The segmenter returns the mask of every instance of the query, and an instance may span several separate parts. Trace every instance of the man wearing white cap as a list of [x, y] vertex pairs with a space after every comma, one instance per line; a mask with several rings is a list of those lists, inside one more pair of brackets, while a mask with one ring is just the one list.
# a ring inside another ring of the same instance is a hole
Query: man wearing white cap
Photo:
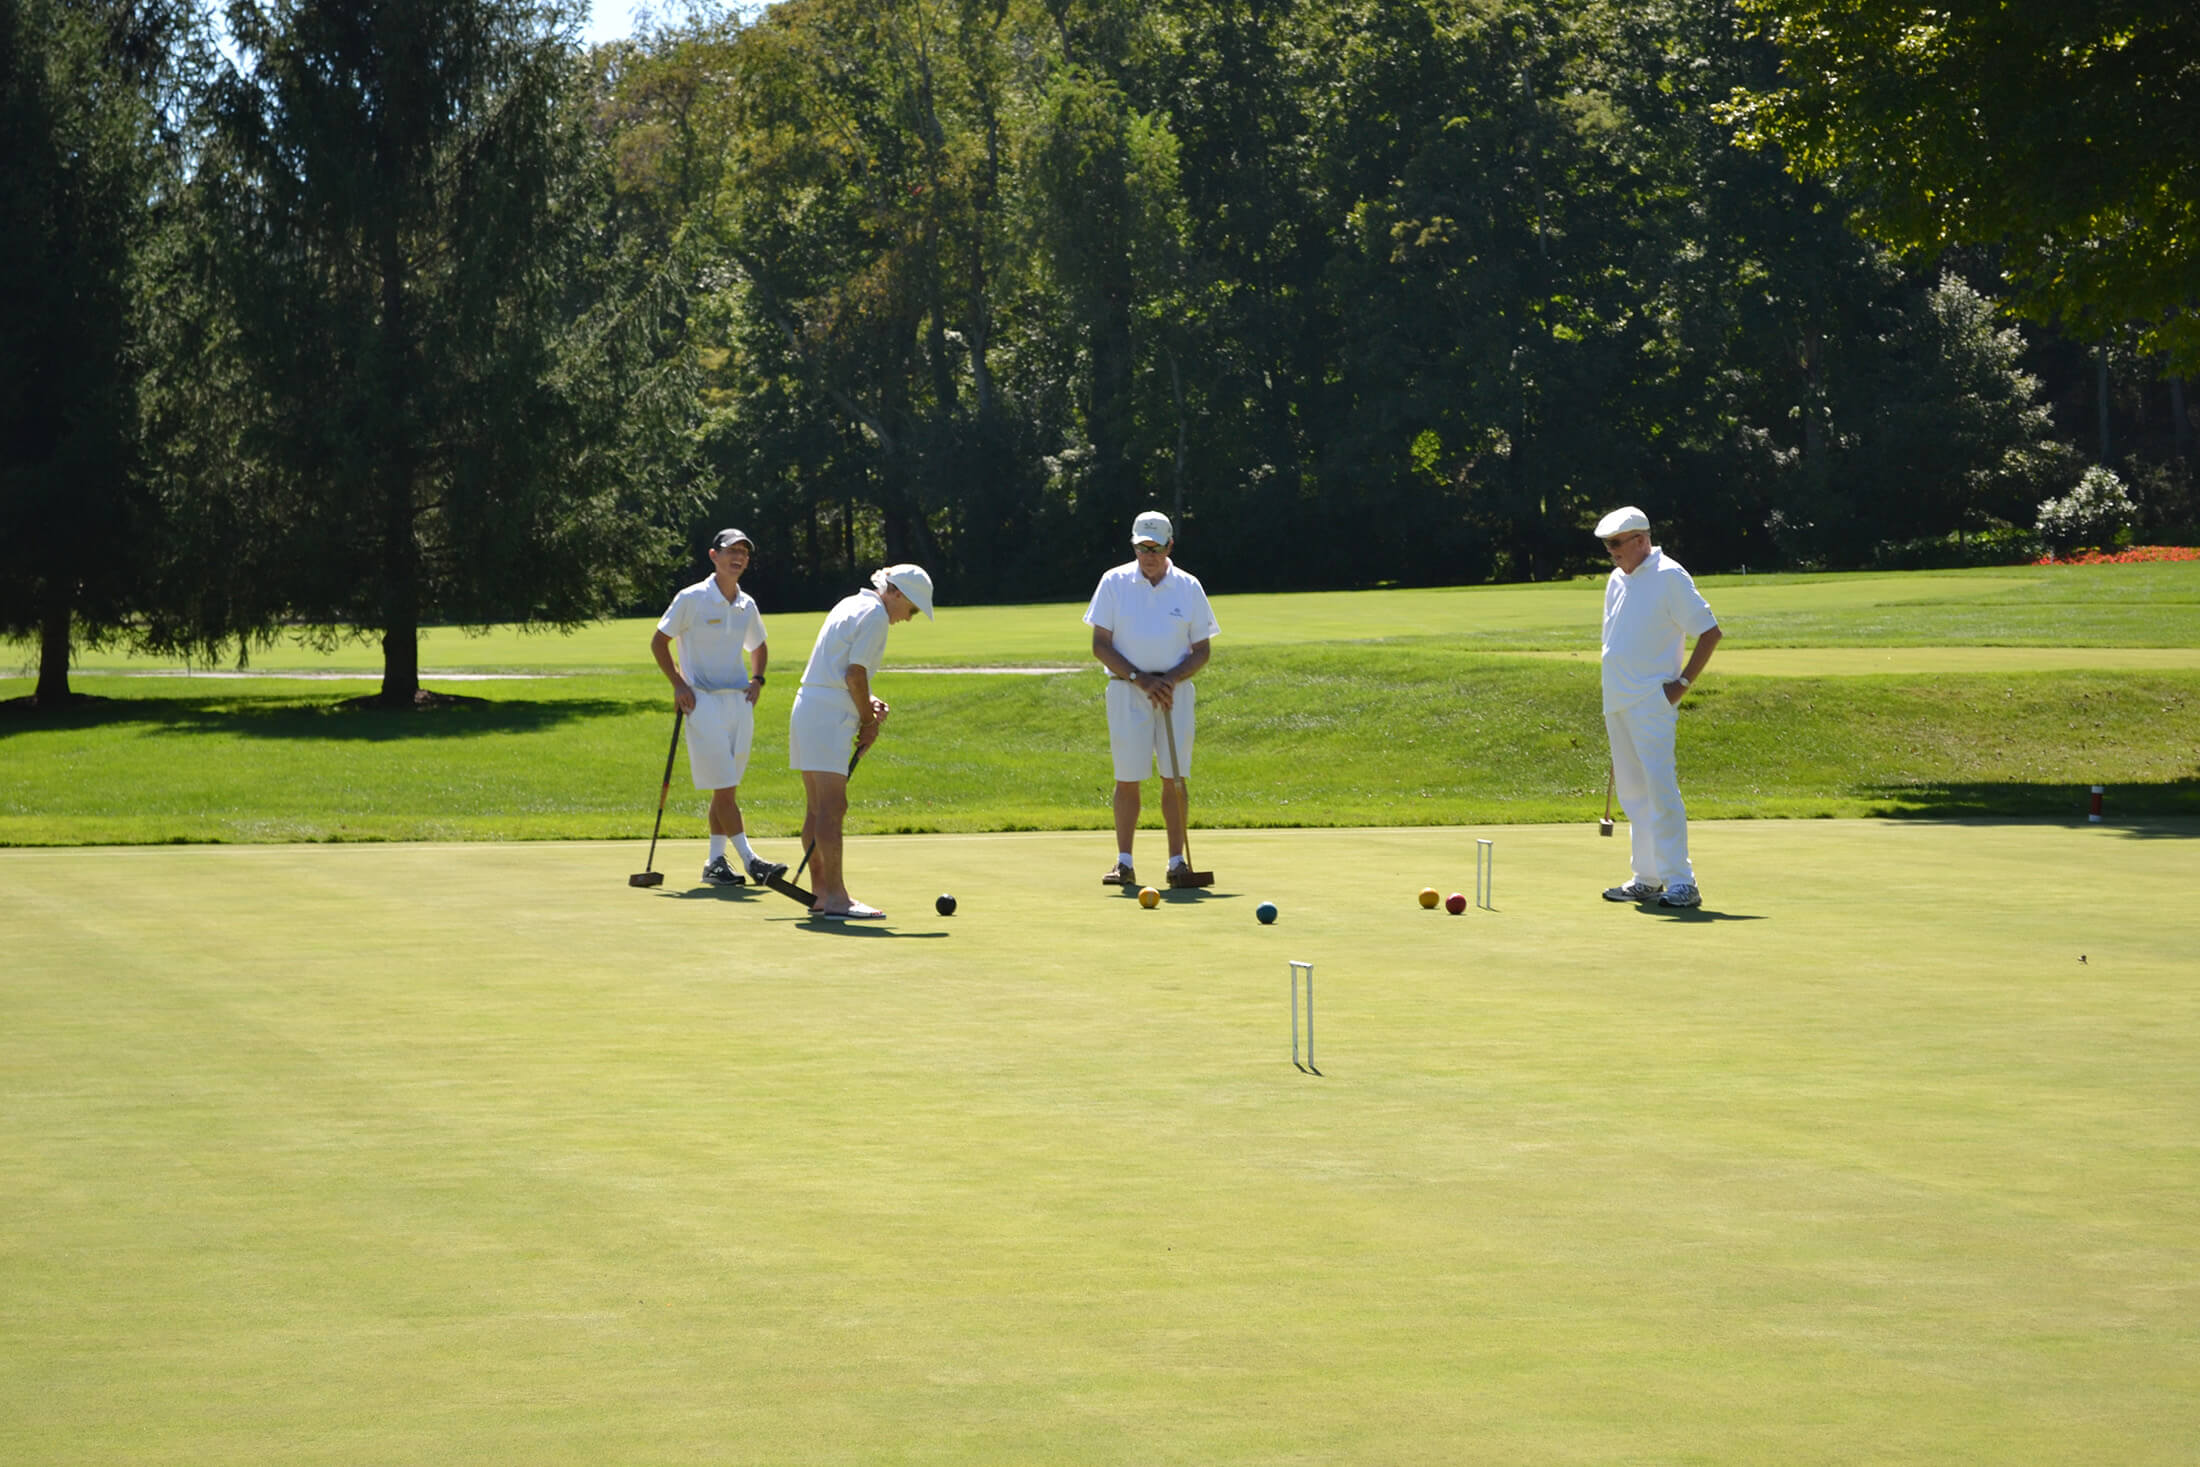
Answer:
[[[1688, 851], [1686, 813], [1676, 779], [1677, 703], [1702, 673], [1723, 633], [1687, 571], [1650, 542], [1649, 521], [1642, 510], [1628, 505], [1605, 516], [1595, 530], [1614, 563], [1604, 599], [1601, 666], [1602, 701], [1611, 749], [1614, 787], [1630, 822], [1632, 874], [1627, 884], [1603, 891], [1606, 900], [1688, 908], [1702, 904]], [[1696, 638], [1685, 667], [1681, 664], [1684, 639]]]
[[[740, 529], [718, 531], [708, 551], [714, 574], [679, 592], [658, 624], [651, 645], [653, 657], [672, 686], [677, 707], [686, 715], [686, 741], [694, 787], [712, 792], [709, 813], [710, 849], [701, 879], [715, 885], [763, 884], [787, 867], [761, 858], [748, 846], [737, 790], [749, 761], [753, 737], [753, 709], [764, 688], [769, 653], [764, 624], [756, 602], [738, 584], [753, 555], [753, 542]], [[735, 848], [743, 869], [737, 872], [725, 859], [729, 840]], [[678, 666], [670, 649], [679, 642]]]
[[890, 626], [911, 619], [919, 610], [933, 620], [933, 583], [927, 572], [914, 564], [896, 564], [873, 573], [870, 588], [845, 597], [829, 613], [819, 631], [790, 713], [789, 764], [802, 774], [806, 794], [805, 841], [813, 850], [814, 892], [813, 915], [832, 920], [883, 918], [885, 912], [852, 899], [846, 885], [842, 860], [848, 777], [853, 757], [873, 744], [891, 709], [870, 692], [870, 677], [880, 667]]
[[1092, 651], [1111, 676], [1105, 699], [1115, 780], [1113, 806], [1119, 858], [1102, 879], [1104, 884], [1137, 887], [1131, 849], [1141, 810], [1141, 782], [1158, 766], [1162, 779], [1162, 806], [1170, 857], [1167, 879], [1172, 886], [1197, 884], [1186, 860], [1188, 800], [1186, 783], [1194, 744], [1196, 692], [1191, 680], [1210, 660], [1210, 640], [1219, 630], [1201, 582], [1172, 563], [1173, 533], [1167, 516], [1150, 510], [1135, 517], [1131, 538], [1135, 560], [1111, 569], [1101, 579], [1083, 620], [1093, 627]]

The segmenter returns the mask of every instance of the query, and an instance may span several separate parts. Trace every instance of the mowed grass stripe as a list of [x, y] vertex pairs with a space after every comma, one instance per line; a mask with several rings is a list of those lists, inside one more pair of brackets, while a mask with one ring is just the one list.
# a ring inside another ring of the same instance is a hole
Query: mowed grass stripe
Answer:
[[[895, 911], [890, 934], [814, 931], [774, 895], [627, 889], [634, 845], [0, 852], [0, 943], [29, 957], [0, 988], [0, 1258], [13, 1308], [0, 1318], [0, 1452], [16, 1460], [1012, 1461], [1925, 1460], [2178, 1461], [2193, 1423], [2195, 1174], [2191, 887], [2200, 832], [1828, 822], [1704, 824], [1696, 846], [1713, 913], [1668, 917], [1597, 902], [1620, 849], [1588, 830], [1220, 832], [1201, 853], [1225, 884], [1149, 913], [1100, 890], [1086, 837], [873, 837], [854, 846], [858, 889]], [[1324, 1081], [1297, 1076], [1285, 1059], [1284, 958], [1316, 961]], [[1498, 841], [1497, 913], [1423, 913], [1411, 890], [1469, 885], [1475, 833]], [[941, 886], [963, 898], [955, 920], [929, 913]]]
[[[272, 685], [181, 694], [153, 680], [111, 679], [112, 703], [87, 713], [6, 725], [9, 780], [0, 789], [0, 842], [25, 844], [646, 837], [654, 817], [670, 718], [658, 679], [633, 676], [477, 685], [481, 704], [422, 716], [335, 708], [325, 687]], [[1927, 677], [1722, 678], [1715, 672], [1683, 707], [1683, 788], [1698, 816], [2067, 815], [2082, 811], [2090, 784], [2108, 784], [2119, 817], [2200, 811], [2200, 671], [2092, 671]], [[1196, 818], [1203, 827], [1527, 823], [1583, 817], [1602, 807], [1606, 755], [1594, 668], [1415, 645], [1247, 649], [1220, 659], [1201, 680], [1201, 735], [1191, 756]], [[1107, 827], [1110, 778], [1097, 676], [897, 676], [890, 665], [878, 685], [896, 707], [886, 735], [851, 787], [853, 829], [863, 833]], [[785, 767], [784, 698], [766, 699], [742, 802], [752, 831], [773, 842], [791, 838], [801, 821], [799, 785]], [[702, 805], [679, 761], [664, 829], [675, 841], [700, 830]]]

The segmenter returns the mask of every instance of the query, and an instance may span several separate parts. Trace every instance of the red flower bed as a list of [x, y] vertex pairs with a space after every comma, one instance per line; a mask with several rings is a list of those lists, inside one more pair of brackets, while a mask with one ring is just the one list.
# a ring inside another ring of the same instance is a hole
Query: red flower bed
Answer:
[[2200, 561], [2200, 548], [2172, 546], [2138, 546], [2115, 552], [2087, 551], [2059, 560], [2051, 555], [2037, 560], [2036, 565], [2092, 565]]

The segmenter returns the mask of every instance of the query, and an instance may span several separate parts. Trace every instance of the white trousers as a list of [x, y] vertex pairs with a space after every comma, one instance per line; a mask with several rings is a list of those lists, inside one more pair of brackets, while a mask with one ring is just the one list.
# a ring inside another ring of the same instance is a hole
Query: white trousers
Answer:
[[1615, 793], [1629, 820], [1633, 880], [1654, 887], [1695, 884], [1689, 853], [1685, 807], [1677, 784], [1676, 743], [1678, 709], [1661, 694], [1605, 715], [1612, 757]]

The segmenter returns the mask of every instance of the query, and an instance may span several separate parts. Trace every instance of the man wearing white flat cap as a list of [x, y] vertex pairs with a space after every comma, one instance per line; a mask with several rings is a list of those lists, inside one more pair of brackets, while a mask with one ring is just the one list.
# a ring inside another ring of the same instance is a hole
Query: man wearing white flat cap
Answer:
[[[1649, 519], [1641, 509], [1627, 505], [1603, 517], [1595, 531], [1614, 563], [1604, 598], [1601, 665], [1602, 703], [1610, 743], [1614, 789], [1630, 823], [1632, 875], [1626, 884], [1603, 891], [1606, 900], [1680, 908], [1698, 907], [1702, 900], [1690, 861], [1685, 810], [1676, 779], [1677, 704], [1702, 673], [1723, 634], [1687, 570], [1651, 543]], [[1683, 667], [1683, 646], [1691, 636], [1695, 642]]]
[[1158, 765], [1162, 780], [1162, 806], [1170, 859], [1166, 878], [1171, 886], [1199, 884], [1186, 859], [1188, 835], [1187, 778], [1194, 744], [1196, 692], [1191, 680], [1210, 659], [1210, 640], [1219, 630], [1201, 583], [1170, 560], [1174, 532], [1167, 517], [1156, 510], [1136, 515], [1131, 532], [1134, 561], [1112, 568], [1100, 581], [1083, 620], [1092, 627], [1092, 651], [1110, 675], [1105, 700], [1115, 781], [1112, 803], [1119, 858], [1102, 879], [1104, 884], [1137, 888], [1131, 850], [1141, 808], [1140, 784]]

